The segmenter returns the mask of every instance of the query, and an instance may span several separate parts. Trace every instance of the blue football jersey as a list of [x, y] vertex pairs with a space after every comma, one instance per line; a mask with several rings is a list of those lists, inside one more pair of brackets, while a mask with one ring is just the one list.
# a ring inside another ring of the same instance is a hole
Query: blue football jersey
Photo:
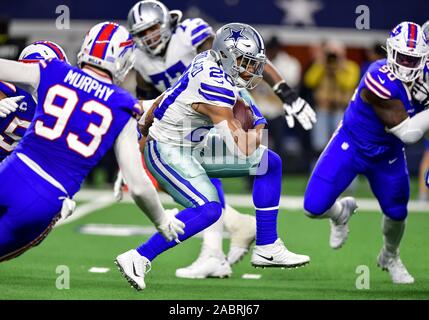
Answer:
[[40, 83], [38, 89], [38, 103], [33, 121], [15, 151], [25, 154], [49, 174], [64, 186], [70, 196], [74, 195], [89, 172], [112, 146], [117, 137], [130, 118], [141, 111], [136, 100], [131, 94], [115, 85], [100, 81], [79, 69], [54, 58], [53, 60], [40, 62]]
[[370, 91], [382, 99], [396, 99], [401, 101], [410, 117], [421, 111], [422, 107], [417, 105], [413, 105], [410, 91], [403, 82], [397, 79], [389, 70], [386, 64], [386, 59], [381, 59], [371, 64], [367, 71], [361, 80], [357, 89], [349, 104], [344, 116], [343, 123], [343, 127], [352, 138], [355, 145], [364, 153], [370, 156], [375, 156], [383, 153], [392, 148], [402, 148], [404, 145], [402, 141], [392, 134], [386, 132], [385, 126], [375, 113], [372, 106], [366, 103], [361, 99], [360, 94], [364, 88]]
[[8, 97], [25, 96], [22, 100], [18, 102], [19, 106], [16, 112], [10, 114], [5, 118], [0, 118], [0, 162], [13, 151], [18, 143], [24, 135], [27, 129], [30, 125], [33, 118], [36, 107], [36, 103], [31, 94], [20, 88], [12, 84], [0, 81], [0, 91]]

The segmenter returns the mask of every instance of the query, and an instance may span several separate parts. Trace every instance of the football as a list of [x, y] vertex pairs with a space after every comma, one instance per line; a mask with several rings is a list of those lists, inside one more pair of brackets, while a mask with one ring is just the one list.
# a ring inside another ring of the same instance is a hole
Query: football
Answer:
[[241, 98], [239, 97], [236, 102], [233, 108], [233, 112], [234, 116], [241, 124], [244, 131], [248, 131], [248, 130], [253, 128], [253, 114], [251, 110], [249, 105]]

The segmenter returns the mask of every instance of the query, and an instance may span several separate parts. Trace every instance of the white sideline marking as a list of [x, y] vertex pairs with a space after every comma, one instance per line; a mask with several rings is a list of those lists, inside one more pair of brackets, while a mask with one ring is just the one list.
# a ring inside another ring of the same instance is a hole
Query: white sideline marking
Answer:
[[260, 274], [243, 274], [241, 278], [244, 279], [251, 279], [258, 280], [260, 279], [262, 275]]
[[[82, 190], [74, 197], [78, 200], [91, 200], [106, 196], [108, 198], [112, 199], [112, 203], [114, 202], [113, 197], [113, 191], [105, 190]], [[252, 206], [253, 203], [251, 195], [226, 194], [225, 196], [228, 204], [234, 206], [240, 206], [247, 207]], [[280, 202], [280, 209], [303, 209], [303, 197], [299, 196], [282, 196]], [[357, 198], [358, 207], [358, 211], [381, 211], [377, 201], [373, 198]], [[408, 206], [409, 212], [424, 212], [429, 213], [429, 204], [418, 201], [410, 201]], [[170, 196], [164, 193], [160, 193], [160, 198], [162, 203], [172, 205], [176, 204]], [[124, 194], [124, 198], [122, 201], [125, 203], [132, 203], [132, 200], [129, 194]]]
[[88, 271], [92, 273], [106, 273], [110, 271], [110, 268], [100, 267], [91, 267]]
[[[90, 223], [84, 225], [80, 227], [78, 231], [83, 234], [95, 235], [104, 236], [110, 236], [123, 237], [143, 235], [153, 235], [157, 231], [155, 227], [151, 225], [150, 226], [132, 225], [105, 224], [94, 223]], [[223, 239], [229, 239], [230, 235], [228, 232], [223, 232]], [[203, 238], [203, 232], [194, 235], [194, 237]]]

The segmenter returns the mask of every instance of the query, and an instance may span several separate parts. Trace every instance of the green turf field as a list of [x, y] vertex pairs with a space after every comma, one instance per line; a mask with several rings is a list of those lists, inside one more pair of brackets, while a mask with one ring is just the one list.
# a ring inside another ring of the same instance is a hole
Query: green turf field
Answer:
[[[307, 219], [301, 211], [281, 210], [279, 217], [279, 233], [291, 250], [311, 255], [311, 264], [305, 267], [291, 270], [255, 269], [250, 266], [249, 256], [233, 268], [234, 274], [228, 279], [187, 280], [175, 278], [174, 272], [176, 268], [185, 266], [194, 261], [199, 252], [200, 239], [191, 239], [157, 258], [153, 263], [146, 280], [147, 288], [140, 293], [132, 289], [116, 269], [113, 260], [116, 255], [136, 246], [148, 236], [130, 236], [126, 237], [87, 235], [77, 232], [80, 226], [90, 223], [149, 225], [149, 221], [131, 204], [117, 204], [95, 212], [67, 225], [61, 226], [54, 230], [40, 246], [32, 249], [17, 259], [0, 264], [0, 285], [1, 299], [259, 299], [429, 299], [429, 256], [426, 251], [429, 244], [427, 233], [429, 225], [429, 215], [422, 213], [410, 214], [402, 249], [402, 259], [416, 280], [416, 284], [399, 286], [391, 284], [389, 275], [376, 267], [376, 259], [381, 243], [380, 223], [381, 215], [375, 212], [361, 212], [353, 217], [350, 224], [351, 232], [347, 244], [340, 251], [333, 251], [328, 246], [328, 221]], [[361, 265], [368, 266], [370, 274], [370, 290], [357, 289], [355, 284], [358, 276], [355, 269]], [[66, 265], [70, 271], [70, 289], [56, 289], [57, 276], [56, 267]], [[98, 274], [87, 272], [93, 266], [110, 268], [110, 272]], [[240, 279], [244, 273], [261, 274], [260, 280]], [[251, 212], [251, 208], [237, 208], [244, 212]], [[228, 250], [228, 240], [224, 247]]]

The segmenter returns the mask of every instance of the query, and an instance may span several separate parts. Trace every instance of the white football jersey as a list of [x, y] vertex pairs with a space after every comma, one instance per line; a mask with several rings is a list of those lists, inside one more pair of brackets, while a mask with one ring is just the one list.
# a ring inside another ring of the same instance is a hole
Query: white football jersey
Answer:
[[213, 30], [205, 21], [199, 18], [187, 19], [177, 25], [173, 33], [166, 49], [164, 57], [150, 55], [145, 50], [136, 50], [136, 59], [134, 67], [146, 82], [153, 84], [158, 91], [163, 92], [168, 88], [175, 84], [176, 82], [192, 61], [197, 53], [197, 47], [203, 43], [208, 38], [213, 35]]
[[233, 108], [238, 95], [238, 91], [233, 82], [232, 78], [224, 72], [222, 68], [215, 60], [210, 50], [198, 54], [192, 62], [191, 67], [180, 78], [174, 86], [166, 91], [162, 101], [154, 111], [154, 122], [150, 128], [149, 135], [157, 141], [179, 146], [193, 147], [202, 141], [213, 126], [213, 124], [210, 118], [196, 111], [192, 108], [192, 104], [197, 103], [204, 103], [223, 108]]

